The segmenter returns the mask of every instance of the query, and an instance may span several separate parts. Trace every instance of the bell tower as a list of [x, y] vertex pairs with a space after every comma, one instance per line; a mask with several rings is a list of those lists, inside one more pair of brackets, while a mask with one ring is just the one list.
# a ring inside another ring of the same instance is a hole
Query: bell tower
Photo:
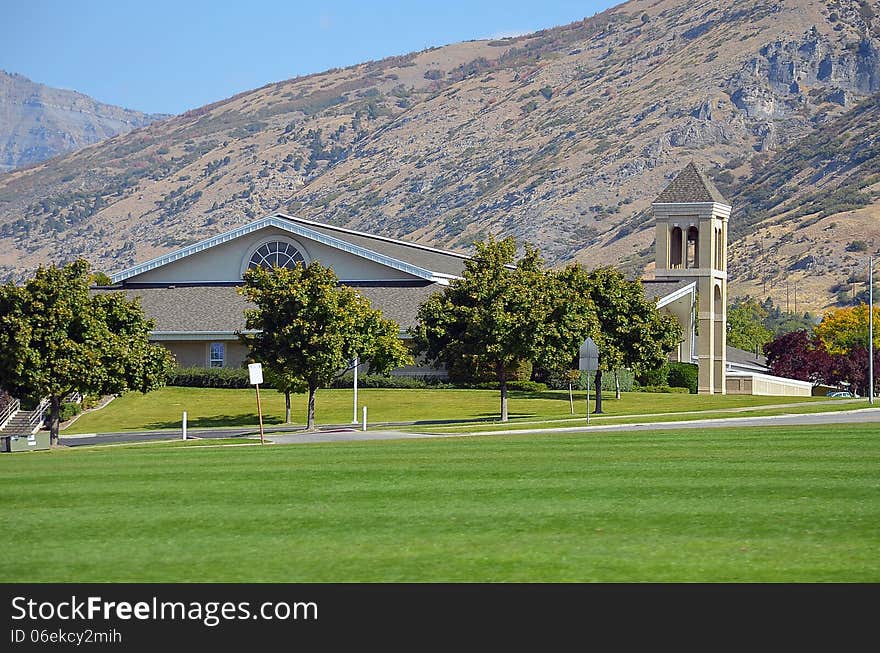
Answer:
[[690, 162], [656, 199], [652, 205], [656, 226], [656, 277], [658, 281], [693, 281], [697, 283], [698, 301], [697, 313], [698, 335], [697, 355], [698, 367], [698, 391], [702, 394], [726, 394], [727, 229], [731, 206], [712, 183], [694, 164]]

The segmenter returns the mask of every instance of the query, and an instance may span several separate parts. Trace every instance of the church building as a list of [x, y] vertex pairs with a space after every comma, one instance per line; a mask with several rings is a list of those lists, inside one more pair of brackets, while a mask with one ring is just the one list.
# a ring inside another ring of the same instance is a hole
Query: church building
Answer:
[[[250, 305], [236, 290], [247, 268], [262, 265], [292, 266], [316, 260], [333, 269], [342, 284], [355, 287], [378, 309], [401, 326], [401, 338], [408, 338], [407, 329], [415, 324], [419, 304], [461, 275], [467, 255], [276, 213], [111, 275], [113, 286], [95, 291], [123, 290], [130, 297], [139, 297], [146, 314], [156, 322], [151, 339], [169, 348], [180, 366], [240, 367], [248, 353], [235, 334], [245, 328], [244, 310]], [[698, 363], [700, 393], [783, 394], [810, 394], [810, 384], [769, 376], [761, 356], [726, 347], [727, 274], [726, 269], [727, 223], [732, 209], [710, 181], [691, 163], [674, 179], [653, 204], [656, 226], [656, 279], [643, 281], [647, 296], [682, 323], [684, 338], [672, 356], [674, 360]], [[408, 366], [394, 371], [399, 375], [442, 375], [444, 371], [424, 366]]]

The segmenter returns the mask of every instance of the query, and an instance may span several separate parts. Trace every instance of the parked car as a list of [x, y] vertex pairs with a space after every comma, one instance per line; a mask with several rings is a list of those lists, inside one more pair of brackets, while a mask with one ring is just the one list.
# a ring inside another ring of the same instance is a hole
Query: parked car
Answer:
[[852, 398], [853, 394], [848, 391], [832, 391], [827, 393], [826, 397], [837, 398]]

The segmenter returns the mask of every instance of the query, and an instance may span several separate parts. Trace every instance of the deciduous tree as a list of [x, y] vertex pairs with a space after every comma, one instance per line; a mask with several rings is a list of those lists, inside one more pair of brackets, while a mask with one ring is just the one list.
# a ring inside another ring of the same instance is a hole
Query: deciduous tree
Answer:
[[164, 346], [149, 344], [148, 337], [153, 323], [146, 318], [137, 300], [128, 300], [122, 292], [107, 292], [92, 296], [89, 291], [89, 265], [83, 259], [61, 267], [53, 266], [38, 269], [34, 276], [21, 287], [8, 283], [0, 287], [0, 387], [20, 398], [36, 402], [48, 397], [50, 403], [49, 416], [50, 440], [55, 444], [58, 438], [61, 400], [72, 391], [93, 394], [121, 393], [130, 390], [146, 392], [162, 385], [173, 367], [173, 359]]
[[437, 365], [451, 366], [464, 360], [474, 368], [493, 369], [501, 391], [501, 421], [508, 421], [508, 382], [521, 361], [529, 361], [550, 369], [568, 368], [576, 356], [579, 343], [595, 329], [595, 315], [588, 296], [577, 293], [558, 276], [544, 269], [537, 249], [527, 246], [523, 257], [515, 262], [516, 246], [512, 238], [497, 241], [476, 242], [476, 255], [466, 262], [462, 278], [452, 281], [445, 290], [430, 297], [419, 309], [417, 327], [412, 331], [418, 352]]
[[627, 280], [623, 274], [611, 267], [598, 268], [589, 273], [579, 265], [571, 265], [561, 274], [565, 284], [570, 287], [572, 293], [590, 297], [594, 305], [598, 322], [596, 330], [591, 334], [599, 349], [599, 369], [596, 374], [596, 412], [602, 412], [602, 395], [601, 386], [603, 373], [627, 366], [635, 371], [659, 367], [666, 361], [668, 354], [680, 342], [682, 335], [681, 327], [674, 317], [663, 314], [657, 308], [655, 302], [646, 298], [641, 282]]
[[773, 339], [773, 333], [763, 324], [768, 316], [767, 310], [755, 300], [750, 298], [730, 308], [727, 317], [727, 342], [730, 346], [753, 352], [760, 351], [766, 343]]
[[[823, 343], [830, 354], [844, 354], [860, 347], [867, 349], [868, 343], [869, 321], [869, 307], [865, 303], [856, 306], [830, 310], [823, 317], [822, 321], [815, 328], [815, 333]], [[880, 307], [874, 307], [874, 348], [880, 348]]]
[[410, 363], [412, 359], [399, 337], [399, 326], [393, 321], [384, 319], [380, 311], [372, 308], [368, 300], [351, 287], [340, 286], [333, 270], [314, 261], [307, 266], [297, 265], [294, 269], [257, 267], [246, 271], [240, 292], [258, 306], [245, 312], [246, 328], [257, 332], [240, 336], [251, 349], [252, 358], [270, 368], [275, 376], [292, 385], [302, 382], [308, 390], [307, 428], [313, 429], [315, 425], [315, 396], [318, 389], [327, 386], [357, 355], [361, 363], [368, 363], [372, 373], [384, 374], [394, 368]]

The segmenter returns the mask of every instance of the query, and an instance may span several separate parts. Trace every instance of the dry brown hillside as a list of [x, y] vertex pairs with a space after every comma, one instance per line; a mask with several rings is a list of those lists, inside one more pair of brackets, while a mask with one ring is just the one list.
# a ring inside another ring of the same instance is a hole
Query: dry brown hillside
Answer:
[[[861, 101], [880, 91], [880, 5], [877, 1], [749, 0], [634, 0], [582, 21], [516, 38], [468, 42], [272, 84], [107, 141], [36, 167], [0, 176], [0, 276], [17, 277], [38, 264], [86, 255], [101, 270], [116, 270], [279, 209], [305, 217], [462, 250], [491, 232], [536, 242], [550, 262], [578, 259], [591, 265], [615, 263], [637, 271], [648, 262], [653, 238], [648, 205], [676, 171], [694, 159], [744, 206], [743, 187], [786, 148], [846, 115]], [[867, 189], [863, 213], [835, 216], [837, 223], [874, 237], [877, 189]], [[754, 225], [772, 217], [772, 207], [751, 207]], [[780, 238], [799, 224], [786, 221], [769, 237]], [[834, 296], [823, 290], [816, 307]], [[816, 246], [835, 237], [824, 231]]]

